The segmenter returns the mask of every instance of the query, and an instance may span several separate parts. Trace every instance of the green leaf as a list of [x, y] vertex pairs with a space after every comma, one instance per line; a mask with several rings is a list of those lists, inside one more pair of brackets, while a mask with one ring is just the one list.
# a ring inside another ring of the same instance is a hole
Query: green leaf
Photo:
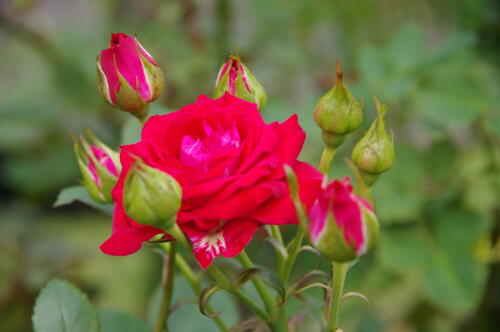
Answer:
[[99, 332], [97, 315], [87, 297], [75, 287], [66, 281], [55, 279], [48, 283], [37, 298], [32, 319], [35, 332]]
[[139, 319], [127, 313], [116, 310], [108, 309], [100, 310], [98, 314], [99, 318], [100, 328], [100, 332], [148, 332], [153, 331], [146, 323]]
[[430, 300], [441, 307], [453, 312], [465, 312], [475, 306], [479, 301], [485, 280], [486, 272], [486, 266], [475, 257], [475, 246], [484, 234], [487, 228], [487, 222], [476, 214], [463, 210], [454, 209], [437, 215], [434, 220], [436, 242], [431, 248], [432, 254], [426, 264], [426, 272], [424, 284], [424, 291]]
[[283, 302], [286, 296], [286, 291], [277, 274], [273, 271], [263, 267], [252, 267], [254, 268], [249, 268], [242, 271], [235, 282], [235, 286], [238, 288], [250, 280], [254, 278], [258, 278], [262, 280], [269, 286], [276, 290], [280, 296]]
[[199, 309], [202, 314], [208, 317], [213, 317], [217, 316], [220, 312], [215, 313], [211, 314], [207, 312], [207, 307], [211, 297], [218, 291], [222, 289], [220, 286], [216, 285], [211, 285], [206, 287], [205, 287], [202, 291], [199, 298]]
[[111, 215], [113, 212], [113, 204], [101, 204], [94, 201], [89, 195], [85, 187], [80, 185], [68, 187], [62, 190], [58, 195], [57, 199], [53, 205], [53, 207], [58, 207], [70, 204], [76, 201], [79, 201], [87, 205], [105, 213]]
[[327, 279], [327, 275], [324, 271], [320, 270], [312, 270], [307, 273], [301, 277], [290, 286], [287, 290], [287, 296], [289, 296], [295, 294], [298, 289], [303, 289], [307, 285], [318, 279], [321, 280], [326, 281]]
[[419, 270], [429, 258], [429, 256], [425, 241], [424, 235], [419, 227], [409, 226], [404, 227], [390, 228], [384, 228], [378, 245], [379, 257], [383, 266], [396, 272], [405, 273], [412, 271]]
[[398, 30], [392, 37], [385, 49], [386, 54], [390, 60], [391, 66], [397, 71], [405, 71], [413, 68], [422, 61], [422, 56], [425, 52], [424, 47], [424, 40], [421, 28], [413, 24], [408, 24], [408, 25]]

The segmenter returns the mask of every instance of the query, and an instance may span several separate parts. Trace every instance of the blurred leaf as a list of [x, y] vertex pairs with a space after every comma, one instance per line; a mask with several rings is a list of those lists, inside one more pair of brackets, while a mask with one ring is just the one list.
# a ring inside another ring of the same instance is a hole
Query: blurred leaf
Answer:
[[72, 203], [76, 201], [79, 201], [98, 210], [110, 215], [113, 213], [113, 204], [101, 204], [94, 201], [89, 195], [86, 188], [80, 185], [68, 187], [62, 190], [59, 194], [56, 200], [52, 207], [57, 207], [67, 205]]
[[266, 284], [276, 290], [280, 296], [282, 301], [285, 301], [286, 291], [277, 274], [272, 270], [262, 267], [255, 267], [253, 268], [249, 268], [242, 271], [237, 278], [234, 286], [238, 288], [250, 280], [256, 278], [263, 280]]
[[152, 330], [146, 323], [135, 317], [127, 313], [115, 310], [107, 309], [105, 310], [101, 310], [98, 312], [100, 327], [100, 332], [151, 332]]
[[385, 228], [381, 231], [382, 235], [378, 245], [379, 258], [384, 266], [394, 271], [401, 273], [405, 273], [421, 269], [429, 257], [429, 253], [425, 243], [424, 236], [419, 227], [411, 226], [405, 227]]
[[99, 332], [97, 316], [91, 304], [85, 295], [74, 286], [65, 281], [54, 279], [48, 283], [46, 287], [42, 290], [36, 301], [33, 317], [34, 330], [37, 332]]
[[430, 246], [431, 254], [425, 265], [426, 269], [424, 291], [430, 300], [441, 307], [453, 311], [461, 312], [471, 309], [479, 301], [486, 274], [485, 266], [475, 258], [474, 247], [486, 230], [487, 222], [478, 215], [462, 210], [453, 210], [442, 213], [435, 218], [435, 236], [436, 243]]
[[379, 219], [382, 224], [411, 222], [415, 217], [419, 215], [424, 203], [424, 198], [422, 191], [423, 174], [424, 170], [423, 161], [419, 154], [411, 147], [400, 143], [395, 145], [396, 153], [396, 161], [390, 171], [382, 175], [374, 188], [373, 196], [375, 199], [377, 212]]
[[415, 68], [418, 63], [422, 60], [422, 56], [425, 52], [423, 34], [420, 27], [414, 24], [408, 24], [396, 32], [391, 38], [385, 49], [385, 52], [388, 57], [391, 64], [396, 71], [403, 72]]
[[448, 94], [434, 90], [421, 90], [416, 99], [418, 108], [422, 113], [429, 120], [445, 126], [450, 126], [462, 124], [467, 124], [474, 120], [481, 112], [483, 110], [482, 105], [474, 98], [466, 98], [468, 96]]

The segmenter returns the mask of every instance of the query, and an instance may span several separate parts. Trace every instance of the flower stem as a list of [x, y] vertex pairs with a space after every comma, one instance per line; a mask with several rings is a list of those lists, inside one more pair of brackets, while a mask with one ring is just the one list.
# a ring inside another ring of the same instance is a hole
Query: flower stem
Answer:
[[332, 278], [331, 282], [332, 294], [330, 298], [329, 308], [328, 313], [328, 323], [329, 331], [334, 332], [339, 326], [339, 317], [341, 301], [341, 297], [343, 293], [344, 284], [346, 275], [348, 270], [348, 263], [342, 263], [332, 262]]
[[[177, 268], [184, 276], [188, 282], [195, 296], [199, 298], [202, 290], [200, 284], [200, 280], [186, 261], [181, 254], [175, 254], [175, 261]], [[225, 332], [229, 332], [229, 329], [219, 316], [216, 316], [211, 318], [218, 327], [220, 331]], [[159, 245], [165, 252], [169, 252], [170, 247], [167, 243], [163, 243]], [[213, 313], [215, 312], [210, 305], [207, 305], [207, 313]]]
[[337, 149], [326, 146], [325, 146], [323, 150], [320, 162], [319, 169], [322, 174], [327, 175], [328, 175], [330, 167], [330, 165], [334, 157], [337, 150]]
[[149, 104], [147, 104], [143, 110], [136, 111], [130, 112], [129, 113], [139, 120], [139, 121], [143, 127], [145, 123], [149, 117]]
[[[269, 292], [266, 286], [262, 280], [257, 278], [252, 278], [252, 282], [264, 304], [269, 312], [272, 313], [275, 308], [275, 304], [274, 300], [272, 296]], [[239, 259], [244, 268], [248, 269], [250, 268], [254, 268], [255, 266], [248, 256], [244, 249], [238, 256]]]
[[[279, 245], [286, 249], [280, 229], [278, 225], [270, 225], [271, 233], [272, 237], [277, 241], [278, 245]], [[280, 275], [282, 274], [284, 266], [285, 260], [285, 259], [282, 254], [276, 251], [276, 256], [277, 268]]]
[[262, 309], [249, 297], [245, 294], [239, 290], [232, 287], [231, 284], [227, 278], [217, 267], [213, 265], [208, 270], [212, 276], [218, 284], [240, 300], [246, 305], [248, 309], [258, 316], [263, 320], [267, 322], [269, 319], [269, 315], [266, 311]]
[[171, 301], [173, 290], [173, 285], [175, 273], [176, 247], [175, 243], [171, 242], [169, 245], [170, 247], [168, 253], [164, 260], [164, 278], [162, 282], [163, 286], [163, 292], [160, 309], [156, 326], [155, 331], [156, 332], [168, 331], [167, 323], [170, 310]]

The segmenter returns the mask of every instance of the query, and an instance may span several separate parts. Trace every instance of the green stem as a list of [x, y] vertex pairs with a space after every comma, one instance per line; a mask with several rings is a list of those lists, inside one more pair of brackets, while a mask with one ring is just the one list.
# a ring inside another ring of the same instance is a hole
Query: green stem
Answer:
[[173, 290], [173, 285], [175, 273], [175, 267], [176, 247], [174, 242], [171, 242], [168, 254], [165, 258], [164, 263], [164, 279], [162, 283], [163, 285], [163, 294], [161, 302], [160, 310], [155, 330], [157, 332], [168, 331], [167, 323], [170, 310], [171, 301]]
[[[278, 225], [270, 225], [271, 233], [272, 237], [276, 240], [276, 242], [286, 250], [280, 229]], [[276, 256], [277, 268], [280, 276], [282, 272], [284, 267], [285, 259], [281, 253], [277, 251], [276, 252]]]
[[236, 297], [244, 303], [250, 311], [259, 316], [263, 320], [267, 322], [270, 317], [268, 313], [262, 309], [250, 298], [245, 294], [239, 290], [232, 287], [231, 284], [225, 275], [215, 266], [211, 266], [208, 270], [217, 283]]
[[147, 104], [143, 110], [136, 111], [130, 112], [129, 113], [139, 120], [139, 121], [141, 124], [143, 126], [149, 117], [149, 104]]
[[[251, 280], [259, 295], [268, 311], [268, 312], [272, 313], [275, 308], [275, 303], [273, 298], [266, 286], [262, 280], [257, 278], [252, 278]], [[254, 268], [255, 266], [247, 255], [244, 249], [238, 256], [239, 259], [244, 268], [248, 269], [250, 268]]]
[[[175, 257], [175, 261], [177, 268], [184, 276], [188, 282], [193, 292], [198, 299], [202, 290], [200, 285], [200, 281], [198, 277], [191, 268], [182, 255], [178, 254]], [[216, 316], [211, 318], [218, 327], [220, 331], [225, 332], [229, 332], [229, 329], [219, 316]], [[163, 250], [168, 253], [169, 251], [169, 245], [165, 243], [159, 245]], [[216, 312], [211, 306], [207, 304], [207, 312], [212, 314]]]
[[[273, 332], [287, 332], [286, 314], [283, 320], [283, 314], [279, 315], [276, 320], [274, 314], [277, 309], [275, 301], [269, 291], [265, 284], [262, 280], [257, 278], [253, 278], [252, 282], [258, 293], [260, 297], [265, 305], [273, 320], [269, 322], [269, 326]], [[244, 249], [238, 257], [241, 263], [246, 269], [255, 267], [255, 266], [246, 253]]]
[[308, 219], [303, 205], [300, 199], [297, 186], [294, 188], [290, 188], [291, 196], [297, 215], [299, 222], [298, 228], [294, 238], [291, 243], [288, 257], [284, 265], [283, 272], [281, 276], [282, 281], [285, 286], [287, 285], [290, 275], [296, 260], [300, 251], [306, 230], [308, 226]]
[[285, 264], [281, 278], [284, 285], [287, 285], [292, 270], [301, 248], [304, 236], [304, 227], [299, 226], [296, 234], [291, 245], [289, 256]]
[[330, 165], [334, 157], [337, 150], [336, 149], [331, 147], [325, 146], [323, 150], [320, 162], [319, 169], [322, 174], [327, 175], [328, 175], [330, 167]]
[[[286, 250], [280, 229], [278, 225], [270, 225], [271, 233], [274, 239], [276, 239], [277, 243], [282, 246]], [[286, 328], [287, 320], [286, 305], [284, 304], [277, 308], [277, 320], [281, 323], [284, 328]], [[277, 267], [280, 278], [284, 274], [285, 264], [288, 259], [288, 255], [284, 257], [278, 252], [276, 256], [277, 263]], [[276, 299], [276, 303], [278, 303], [279, 299]], [[286, 282], [285, 284], [286, 288]]]
[[332, 289], [331, 300], [329, 304], [328, 317], [328, 323], [329, 331], [334, 332], [339, 326], [339, 317], [341, 302], [341, 298], [343, 291], [346, 274], [348, 270], [348, 263], [342, 263], [332, 262], [332, 274], [331, 287]]

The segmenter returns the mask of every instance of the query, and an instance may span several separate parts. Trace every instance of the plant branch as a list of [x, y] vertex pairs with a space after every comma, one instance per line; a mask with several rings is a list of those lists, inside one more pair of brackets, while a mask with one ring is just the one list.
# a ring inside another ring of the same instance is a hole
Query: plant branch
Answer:
[[164, 259], [164, 267], [162, 285], [163, 285], [162, 296], [161, 304], [156, 326], [155, 332], [169, 331], [167, 325], [171, 302], [173, 290], [173, 286], [175, 273], [176, 246], [175, 242], [169, 242], [169, 248], [168, 255]]
[[339, 326], [339, 317], [341, 302], [346, 274], [348, 270], [348, 263], [342, 263], [332, 262], [332, 278], [331, 282], [332, 294], [330, 298], [331, 300], [328, 307], [328, 325], [329, 331], [334, 332]]

